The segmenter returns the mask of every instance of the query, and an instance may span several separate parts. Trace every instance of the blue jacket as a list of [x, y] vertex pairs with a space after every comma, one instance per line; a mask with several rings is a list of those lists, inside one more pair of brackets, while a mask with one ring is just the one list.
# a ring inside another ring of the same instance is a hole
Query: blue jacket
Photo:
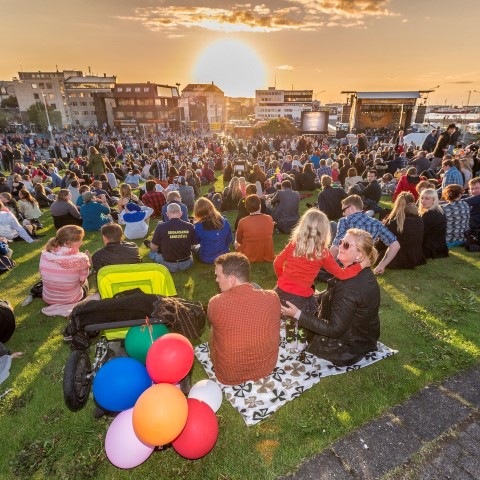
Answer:
[[195, 243], [200, 245], [199, 255], [200, 259], [203, 263], [213, 264], [216, 258], [221, 255], [230, 251], [229, 246], [233, 239], [230, 225], [227, 219], [223, 216], [223, 227], [219, 230], [205, 230], [203, 224], [199, 222], [195, 224]]

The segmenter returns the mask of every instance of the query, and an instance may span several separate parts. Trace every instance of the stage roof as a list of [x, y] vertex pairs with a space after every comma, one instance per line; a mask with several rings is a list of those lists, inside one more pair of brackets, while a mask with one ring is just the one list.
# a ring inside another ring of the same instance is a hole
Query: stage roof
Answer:
[[341, 92], [344, 93], [352, 93], [356, 95], [357, 99], [396, 99], [403, 98], [407, 99], [416, 98], [421, 98], [419, 91], [403, 91], [399, 92]]

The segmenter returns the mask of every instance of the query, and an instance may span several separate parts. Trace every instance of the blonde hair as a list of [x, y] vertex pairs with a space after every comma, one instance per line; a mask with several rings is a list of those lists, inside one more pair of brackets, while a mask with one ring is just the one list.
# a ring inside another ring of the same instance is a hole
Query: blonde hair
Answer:
[[132, 191], [131, 186], [128, 184], [125, 183], [120, 186], [119, 191], [122, 198], [125, 198], [131, 195]]
[[[427, 188], [420, 193], [419, 201], [419, 212], [422, 217], [427, 211], [432, 210], [437, 210], [442, 211], [442, 209], [439, 203], [438, 195], [436, 190], [432, 188]], [[421, 201], [423, 197], [427, 197], [433, 200], [433, 206], [428, 209], [424, 208]]]
[[290, 241], [295, 244], [294, 257], [305, 257], [309, 260], [321, 258], [326, 247], [330, 243], [331, 235], [330, 224], [327, 216], [321, 211], [315, 208], [311, 208], [304, 213], [299, 222], [291, 234]]
[[398, 196], [395, 202], [392, 210], [388, 216], [386, 217], [385, 222], [396, 220], [397, 228], [397, 232], [402, 233], [403, 232], [406, 214], [418, 215], [418, 210], [415, 204], [415, 198], [411, 193], [407, 192], [401, 192]]
[[240, 180], [239, 178], [234, 176], [230, 181], [228, 188], [229, 188], [229, 193], [232, 198], [233, 199], [242, 197], [242, 191], [240, 187]]
[[71, 242], [76, 242], [82, 240], [84, 236], [84, 231], [82, 227], [74, 225], [67, 225], [62, 227], [56, 232], [56, 236], [49, 239], [45, 247], [45, 251], [51, 252], [59, 247], [68, 245]]
[[356, 245], [357, 249], [361, 252], [364, 253], [369, 260], [371, 265], [374, 265], [378, 257], [378, 252], [374, 246], [373, 238], [371, 234], [361, 229], [354, 228], [347, 230], [346, 235], [351, 235], [355, 237]]

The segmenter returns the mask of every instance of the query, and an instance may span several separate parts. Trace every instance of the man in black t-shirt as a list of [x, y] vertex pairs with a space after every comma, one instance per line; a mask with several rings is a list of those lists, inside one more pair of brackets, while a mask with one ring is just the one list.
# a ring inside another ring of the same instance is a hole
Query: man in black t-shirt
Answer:
[[144, 243], [150, 248], [149, 256], [153, 261], [165, 266], [172, 273], [189, 269], [193, 263], [191, 252], [192, 247], [194, 244], [194, 227], [191, 223], [181, 220], [182, 212], [180, 205], [173, 202], [167, 205], [167, 216], [169, 220], [158, 224], [151, 241], [146, 240]]
[[[108, 265], [125, 264], [134, 264], [142, 262], [137, 245], [132, 242], [122, 241], [123, 232], [120, 225], [113, 223], [102, 225], [101, 231], [103, 241], [105, 246], [95, 252], [91, 257], [91, 261], [94, 270], [97, 274], [101, 267]], [[88, 251], [84, 253], [90, 256]]]

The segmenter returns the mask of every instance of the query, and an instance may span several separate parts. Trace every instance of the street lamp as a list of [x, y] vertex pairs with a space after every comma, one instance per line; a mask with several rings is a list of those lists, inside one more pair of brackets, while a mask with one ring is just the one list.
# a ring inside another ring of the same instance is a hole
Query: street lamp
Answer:
[[46, 95], [41, 88], [39, 88], [36, 84], [32, 84], [32, 88], [40, 90], [44, 105], [47, 120], [48, 126], [48, 130], [49, 130], [52, 142], [52, 146], [56, 160], [57, 158], [57, 154], [55, 148], [55, 141], [53, 135], [53, 129], [50, 122], [50, 118], [49, 116], [48, 109], [46, 101]]
[[180, 97], [180, 83], [176, 83], [178, 95], [178, 101], [177, 105], [178, 113], [179, 124], [180, 136], [182, 136], [182, 120], [181, 116]]
[[323, 93], [327, 91], [325, 90], [317, 92], [314, 94], [315, 100], [316, 101], [317, 99], [317, 95]]

